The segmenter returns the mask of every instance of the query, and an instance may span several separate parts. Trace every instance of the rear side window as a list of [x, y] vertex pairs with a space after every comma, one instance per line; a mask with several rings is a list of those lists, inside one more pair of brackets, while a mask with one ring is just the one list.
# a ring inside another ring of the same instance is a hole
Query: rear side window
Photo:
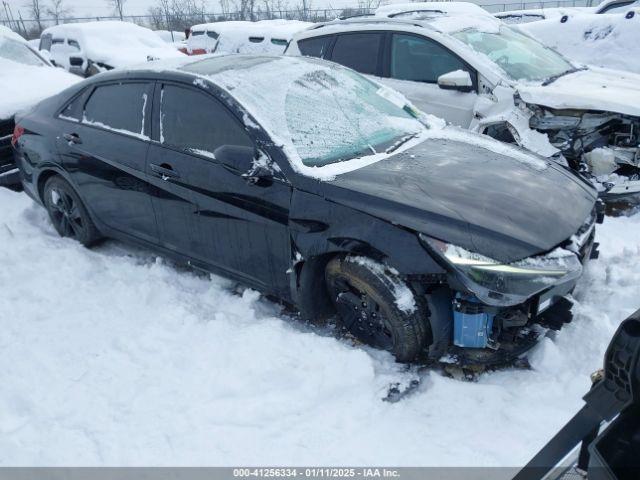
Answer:
[[228, 110], [222, 105], [206, 94], [186, 88], [170, 85], [164, 85], [161, 94], [160, 125], [160, 143], [214, 159], [214, 152], [219, 147], [227, 145], [252, 147], [253, 143], [244, 129]]
[[123, 83], [98, 86], [91, 95], [85, 106], [82, 121], [87, 124], [124, 133], [132, 134], [139, 137], [145, 137], [144, 119], [149, 97], [149, 83]]
[[328, 49], [334, 36], [323, 36], [314, 38], [304, 39], [297, 42], [300, 53], [304, 56], [308, 56], [321, 58], [325, 58]]
[[65, 120], [68, 120], [78, 122], [82, 119], [82, 104], [87, 95], [83, 94], [78, 95], [65, 106], [59, 113], [59, 117]]
[[462, 60], [440, 44], [418, 36], [402, 34], [396, 34], [392, 36], [390, 73], [392, 78], [430, 83], [436, 83], [439, 76], [458, 70], [468, 71], [473, 79], [474, 75]]
[[378, 74], [379, 54], [382, 41], [382, 33], [351, 33], [339, 35], [333, 48], [332, 60], [343, 65], [365, 74]]

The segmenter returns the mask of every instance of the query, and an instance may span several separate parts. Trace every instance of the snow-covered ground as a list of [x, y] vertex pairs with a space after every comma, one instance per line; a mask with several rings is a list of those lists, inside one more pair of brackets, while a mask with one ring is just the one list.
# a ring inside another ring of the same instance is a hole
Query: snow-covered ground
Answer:
[[605, 347], [619, 322], [640, 306], [640, 215], [607, 220], [598, 232], [602, 256], [591, 263], [576, 293], [575, 321], [560, 332], [543, 340], [531, 355], [532, 371], [509, 370], [481, 375], [477, 383], [461, 382], [430, 371], [417, 392], [394, 404], [382, 401], [390, 382], [409, 382], [416, 373], [394, 363], [389, 355], [353, 346], [325, 331], [313, 331], [281, 313], [278, 307], [248, 289], [240, 292], [231, 282], [181, 269], [148, 253], [112, 241], [88, 251], [72, 240], [58, 238], [44, 212], [23, 194], [0, 190], [0, 465], [480, 465], [519, 465], [528, 459], [581, 405], [581, 397], [589, 387], [589, 374], [600, 366]]

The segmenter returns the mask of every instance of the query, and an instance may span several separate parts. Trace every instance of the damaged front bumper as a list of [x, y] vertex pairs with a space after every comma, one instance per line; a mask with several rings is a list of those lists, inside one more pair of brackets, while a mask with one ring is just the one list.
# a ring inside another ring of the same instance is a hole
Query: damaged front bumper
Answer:
[[[534, 345], [540, 333], [549, 328], [558, 330], [572, 319], [570, 295], [573, 291], [587, 262], [598, 255], [595, 239], [595, 224], [602, 221], [603, 212], [599, 204], [575, 234], [550, 252], [509, 264], [504, 264], [421, 235], [421, 242], [436, 256], [449, 272], [449, 285], [454, 292], [452, 307], [451, 331], [446, 363], [454, 363], [460, 366], [471, 365], [498, 365], [513, 361]], [[442, 353], [430, 352], [433, 359]]]

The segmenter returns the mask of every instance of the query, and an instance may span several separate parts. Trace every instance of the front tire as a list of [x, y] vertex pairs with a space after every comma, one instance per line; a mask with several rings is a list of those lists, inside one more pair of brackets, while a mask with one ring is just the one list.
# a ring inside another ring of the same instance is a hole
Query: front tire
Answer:
[[430, 333], [426, 310], [407, 285], [395, 272], [368, 258], [348, 256], [333, 259], [327, 264], [325, 277], [330, 297], [338, 313], [340, 325], [360, 341], [370, 346], [391, 352], [399, 362], [410, 362], [415, 360], [425, 348]]
[[68, 182], [58, 176], [53, 176], [45, 182], [43, 197], [45, 206], [54, 227], [60, 236], [72, 238], [78, 241], [87, 247], [92, 246], [102, 238], [90, 217], [84, 205], [77, 194]]

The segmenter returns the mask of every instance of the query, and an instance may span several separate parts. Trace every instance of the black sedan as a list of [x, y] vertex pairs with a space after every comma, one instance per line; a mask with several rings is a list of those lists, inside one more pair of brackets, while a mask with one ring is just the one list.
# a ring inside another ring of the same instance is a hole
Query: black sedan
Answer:
[[39, 104], [33, 111], [17, 119], [15, 154], [26, 193], [45, 206], [57, 231], [90, 247], [105, 236], [139, 244], [194, 267], [228, 276], [297, 308], [304, 320], [315, 322], [333, 321], [361, 342], [390, 351], [399, 361], [436, 360], [451, 352], [457, 360], [485, 362], [520, 354], [535, 334], [534, 324], [567, 321], [570, 315], [565, 296], [572, 291], [593, 248], [596, 193], [584, 180], [565, 168], [481, 137], [433, 124], [394, 93], [348, 69], [318, 60], [292, 57], [224, 56], [153, 63], [132, 69], [101, 74]]

